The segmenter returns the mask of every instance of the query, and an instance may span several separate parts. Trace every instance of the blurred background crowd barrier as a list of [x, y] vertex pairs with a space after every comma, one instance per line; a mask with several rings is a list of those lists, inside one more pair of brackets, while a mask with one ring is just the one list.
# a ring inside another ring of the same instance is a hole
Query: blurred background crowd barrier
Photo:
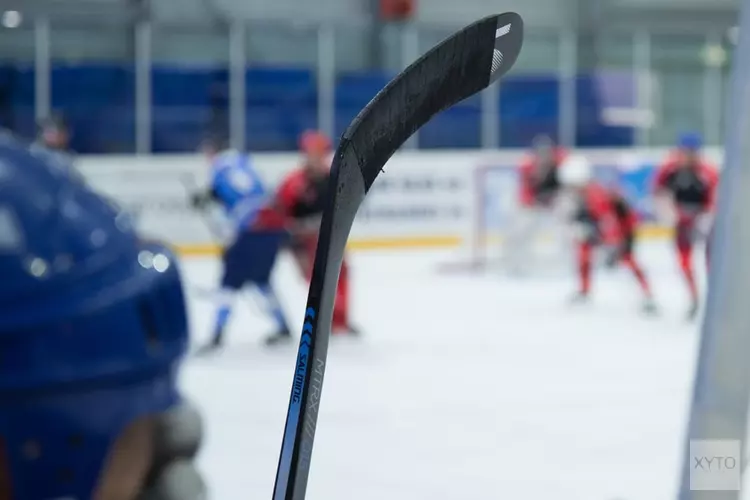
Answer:
[[534, 135], [546, 132], [568, 146], [587, 147], [663, 146], [671, 143], [679, 130], [701, 131], [707, 144], [719, 144], [723, 135], [724, 104], [732, 49], [736, 34], [736, 1], [728, 0], [437, 0], [0, 0], [0, 124], [27, 136], [34, 136], [36, 121], [54, 111], [65, 113], [73, 132], [72, 148], [80, 153], [174, 153], [194, 151], [207, 132], [227, 134], [235, 147], [259, 151], [295, 150], [301, 130], [317, 127], [335, 137], [396, 72], [465, 23], [495, 11], [516, 10], [525, 17], [527, 33], [523, 52], [510, 77], [495, 87], [450, 109], [428, 124], [408, 146], [414, 148], [526, 148]]

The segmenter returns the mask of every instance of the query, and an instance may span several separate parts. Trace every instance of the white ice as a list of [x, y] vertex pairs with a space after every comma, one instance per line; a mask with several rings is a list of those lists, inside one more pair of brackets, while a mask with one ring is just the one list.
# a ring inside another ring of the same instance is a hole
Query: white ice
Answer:
[[[435, 269], [446, 253], [363, 252], [353, 255], [353, 318], [366, 333], [361, 342], [342, 339], [331, 343], [307, 499], [312, 500], [615, 500], [674, 499], [695, 355], [698, 325], [685, 322], [687, 295], [675, 262], [665, 244], [643, 250], [663, 313], [651, 319], [638, 314], [638, 288], [625, 271], [595, 274], [593, 304], [572, 308], [565, 302], [575, 283], [568, 277], [511, 280], [497, 276], [439, 275]], [[181, 381], [186, 394], [201, 406], [207, 419], [207, 440], [199, 460], [215, 500], [270, 500], [288, 401], [297, 345], [274, 353], [264, 350], [258, 342], [273, 327], [248, 301], [237, 305], [225, 351], [215, 358], [188, 361]], [[301, 323], [307, 289], [288, 260], [283, 259], [274, 278], [297, 330]], [[219, 271], [216, 260], [192, 259], [183, 263], [190, 289], [214, 286]], [[190, 310], [195, 343], [205, 340], [212, 324], [213, 304], [191, 292]]]

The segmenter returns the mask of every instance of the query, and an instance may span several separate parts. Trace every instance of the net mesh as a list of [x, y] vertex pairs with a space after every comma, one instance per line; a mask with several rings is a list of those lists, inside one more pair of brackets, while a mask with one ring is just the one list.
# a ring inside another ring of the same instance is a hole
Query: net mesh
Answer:
[[443, 265], [440, 269], [452, 271], [460, 270], [483, 271], [491, 270], [524, 272], [559, 269], [567, 266], [570, 245], [565, 236], [564, 217], [559, 207], [539, 208], [530, 209], [519, 205], [519, 178], [517, 168], [511, 165], [499, 166], [479, 166], [475, 169], [472, 192], [473, 200], [473, 213], [471, 224], [464, 239], [464, 244], [456, 261]]

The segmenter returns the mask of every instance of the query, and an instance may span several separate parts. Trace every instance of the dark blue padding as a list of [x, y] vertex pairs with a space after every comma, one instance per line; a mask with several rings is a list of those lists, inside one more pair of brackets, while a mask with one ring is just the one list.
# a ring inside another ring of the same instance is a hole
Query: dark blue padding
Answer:
[[52, 108], [63, 112], [69, 121], [72, 131], [72, 148], [77, 151], [91, 153], [126, 153], [135, 151], [135, 72], [132, 65], [106, 64], [72, 65], [60, 64], [53, 67], [51, 77]]
[[419, 136], [419, 147], [427, 149], [455, 148], [481, 148], [481, 99], [480, 95], [474, 95], [437, 115], [420, 129]]
[[558, 131], [559, 101], [559, 81], [555, 76], [539, 75], [515, 75], [502, 81], [500, 87], [499, 113], [501, 117], [500, 138], [500, 143], [503, 147], [524, 148], [529, 147], [535, 135], [544, 134], [556, 138]]
[[[73, 128], [73, 148], [80, 153], [134, 152], [135, 146], [135, 76], [132, 64], [54, 65], [52, 76], [52, 107], [67, 114]], [[159, 153], [181, 153], [194, 151], [208, 132], [229, 134], [228, 70], [225, 66], [167, 65], [161, 64], [152, 69], [152, 151]], [[246, 72], [246, 145], [253, 151], [295, 151], [300, 132], [318, 125], [318, 89], [314, 68], [269, 66], [249, 68]], [[558, 132], [560, 82], [555, 74], [512, 74], [495, 88], [499, 94], [500, 147], [526, 148], [535, 135], [543, 133], [556, 137]], [[576, 80], [577, 114], [576, 142], [581, 147], [619, 147], [632, 145], [634, 133], [632, 127], [614, 127], [602, 122], [602, 109], [607, 106], [628, 106], [619, 102], [621, 96], [632, 92], [635, 80], [626, 74], [615, 77], [598, 73], [579, 75]], [[419, 144], [420, 148], [475, 148], [481, 146], [481, 97], [475, 96], [436, 116], [421, 130]], [[360, 110], [387, 84], [394, 74], [378, 70], [340, 72], [336, 79], [334, 119], [335, 137], [340, 135]], [[0, 121], [27, 136], [34, 135], [34, 72], [32, 67], [0, 67], [0, 83], [9, 82], [10, 106], [0, 112]]]

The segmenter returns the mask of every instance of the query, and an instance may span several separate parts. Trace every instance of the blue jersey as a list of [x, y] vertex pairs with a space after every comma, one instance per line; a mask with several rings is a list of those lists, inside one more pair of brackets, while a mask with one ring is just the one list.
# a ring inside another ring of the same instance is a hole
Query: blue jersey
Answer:
[[240, 153], [236, 151], [228, 151], [218, 155], [212, 164], [211, 179], [211, 186], [217, 199], [224, 209], [235, 231], [243, 230], [252, 226], [260, 210], [268, 203], [268, 193], [258, 173], [253, 167], [249, 155]]

